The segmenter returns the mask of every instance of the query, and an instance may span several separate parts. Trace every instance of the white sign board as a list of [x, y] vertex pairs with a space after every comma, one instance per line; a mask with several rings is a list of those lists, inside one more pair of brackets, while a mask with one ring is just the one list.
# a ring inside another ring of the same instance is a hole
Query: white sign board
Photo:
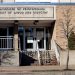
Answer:
[[2, 17], [2, 19], [7, 19], [5, 18], [9, 19], [13, 18], [14, 19], [18, 18], [16, 19], [21, 19], [24, 18], [22, 19], [31, 18], [54, 18], [54, 7], [32, 7], [18, 6], [12, 6], [14, 7], [10, 6], [0, 6], [0, 21]]

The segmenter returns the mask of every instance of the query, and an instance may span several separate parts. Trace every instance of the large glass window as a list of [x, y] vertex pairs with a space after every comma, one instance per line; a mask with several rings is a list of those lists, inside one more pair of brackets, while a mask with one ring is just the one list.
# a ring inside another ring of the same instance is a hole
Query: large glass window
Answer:
[[0, 28], [0, 36], [7, 36], [7, 28]]
[[0, 50], [9, 50], [13, 49], [13, 28], [11, 27], [7, 27], [5, 28], [0, 28]]
[[9, 36], [13, 36], [13, 31], [14, 33], [13, 28], [13, 27], [9, 27]]

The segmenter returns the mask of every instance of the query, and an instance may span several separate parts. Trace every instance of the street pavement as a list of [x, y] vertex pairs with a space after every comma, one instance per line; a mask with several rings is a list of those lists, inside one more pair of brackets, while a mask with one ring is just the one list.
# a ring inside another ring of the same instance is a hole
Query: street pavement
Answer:
[[21, 73], [0, 73], [0, 75], [75, 75], [75, 71], [46, 71], [44, 72], [33, 72]]
[[23, 66], [21, 67], [0, 67], [0, 75], [75, 75], [75, 69], [65, 70], [63, 65], [63, 67], [61, 66], [24, 66], [26, 67]]

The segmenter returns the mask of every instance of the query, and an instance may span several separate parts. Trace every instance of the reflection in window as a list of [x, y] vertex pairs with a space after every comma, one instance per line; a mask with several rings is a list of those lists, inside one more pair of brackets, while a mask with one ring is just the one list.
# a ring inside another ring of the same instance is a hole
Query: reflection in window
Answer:
[[24, 28], [20, 26], [18, 29], [18, 31], [19, 41], [21, 43], [19, 43], [22, 51], [24, 48], [24, 37], [23, 39], [24, 35]]
[[46, 49], [49, 50], [51, 49], [51, 40], [49, 28], [46, 28]]
[[13, 27], [9, 27], [9, 36], [13, 36]]
[[33, 28], [26, 28], [25, 31], [25, 43], [26, 47], [25, 45], [26, 49], [32, 49], [33, 47]]
[[40, 49], [44, 48], [44, 28], [37, 28], [36, 30], [36, 34], [38, 46], [38, 48], [42, 48]]

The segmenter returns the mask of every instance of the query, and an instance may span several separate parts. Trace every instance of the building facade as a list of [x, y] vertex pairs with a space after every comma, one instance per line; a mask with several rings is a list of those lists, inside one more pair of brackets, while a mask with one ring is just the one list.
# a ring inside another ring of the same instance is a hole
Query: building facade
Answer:
[[[12, 64], [16, 66], [21, 65], [21, 66], [30, 65], [50, 65], [55, 64], [55, 65], [60, 63], [60, 57], [59, 50], [66, 50], [67, 48], [67, 40], [65, 36], [64, 31], [61, 25], [61, 21], [64, 20], [62, 12], [63, 12], [65, 7], [65, 9], [69, 8], [69, 6], [63, 6], [59, 5], [58, 6], [54, 5], [50, 5], [50, 3], [46, 3], [42, 2], [38, 3], [32, 2], [34, 3], [17, 3], [13, 0], [1, 0], [0, 7], [0, 46], [1, 56], [3, 55], [4, 57], [7, 53], [8, 56], [6, 57], [11, 60]], [[8, 61], [2, 57], [1, 60], [1, 65], [5, 65], [3, 66], [7, 65], [5, 64], [9, 65]], [[11, 57], [12, 55], [16, 57], [12, 58], [14, 57]], [[74, 6], [70, 6], [71, 7], [74, 8]], [[35, 63], [36, 64], [31, 64], [31, 63]], [[7, 62], [6, 63], [6, 64], [3, 63]], [[73, 19], [72, 22], [74, 19], [73, 17]], [[74, 14], [74, 11], [73, 12]], [[10, 56], [10, 59], [9, 57]]]

